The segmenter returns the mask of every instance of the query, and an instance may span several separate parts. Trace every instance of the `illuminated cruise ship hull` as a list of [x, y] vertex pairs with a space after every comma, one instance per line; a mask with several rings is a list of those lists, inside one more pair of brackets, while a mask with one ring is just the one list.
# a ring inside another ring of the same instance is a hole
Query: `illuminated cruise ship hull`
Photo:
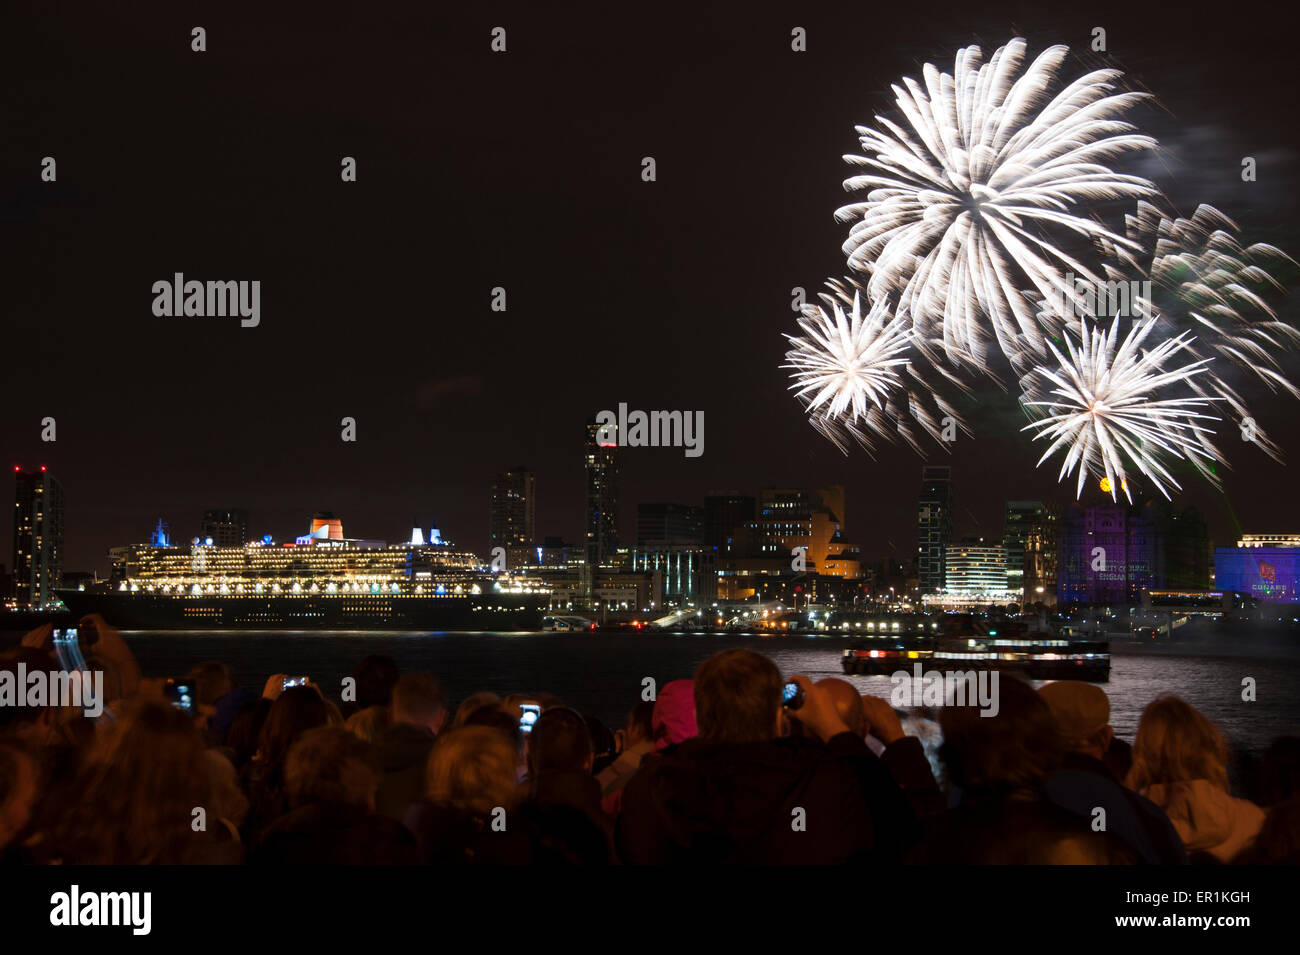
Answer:
[[189, 630], [193, 629], [250, 630], [539, 630], [547, 598], [538, 594], [488, 593], [472, 595], [382, 594], [262, 595], [162, 595], [145, 593], [65, 591], [59, 594], [74, 616], [97, 613], [116, 628], [124, 630]]

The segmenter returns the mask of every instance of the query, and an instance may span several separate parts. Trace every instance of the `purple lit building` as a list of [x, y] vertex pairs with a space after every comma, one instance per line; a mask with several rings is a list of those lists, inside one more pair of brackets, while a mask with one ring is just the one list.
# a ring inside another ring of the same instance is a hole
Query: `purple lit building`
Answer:
[[1117, 604], [1138, 602], [1143, 589], [1154, 587], [1155, 545], [1155, 523], [1145, 511], [1125, 506], [1110, 505], [1082, 507], [1075, 505], [1069, 508], [1062, 521], [1060, 554], [1058, 568], [1058, 599], [1062, 603]]

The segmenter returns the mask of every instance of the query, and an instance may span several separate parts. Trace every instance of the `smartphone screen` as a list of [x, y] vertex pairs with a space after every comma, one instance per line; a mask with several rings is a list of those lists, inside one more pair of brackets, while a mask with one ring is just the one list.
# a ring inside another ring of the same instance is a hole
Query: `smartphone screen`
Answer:
[[520, 731], [526, 734], [531, 732], [541, 712], [540, 706], [536, 704], [520, 704], [521, 713], [519, 725]]
[[292, 677], [286, 676], [282, 682], [282, 689], [286, 689], [297, 686], [303, 686], [308, 684], [309, 680], [308, 676], [300, 676]]
[[192, 716], [195, 715], [195, 687], [190, 681], [168, 680], [166, 687], [166, 694], [172, 705]]
[[798, 683], [792, 681], [784, 684], [782, 691], [782, 705], [787, 708], [792, 709], [797, 709], [803, 704], [803, 693], [802, 689]]
[[75, 628], [53, 629], [52, 641], [56, 655], [61, 670], [66, 671], [84, 670], [88, 669], [80, 650], [78, 638], [78, 630]]

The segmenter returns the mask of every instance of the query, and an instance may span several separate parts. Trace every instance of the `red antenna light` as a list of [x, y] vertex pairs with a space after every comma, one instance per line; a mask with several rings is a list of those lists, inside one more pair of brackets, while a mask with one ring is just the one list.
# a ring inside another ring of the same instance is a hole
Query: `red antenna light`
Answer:
[[46, 471], [46, 466], [41, 466], [41, 471], [44, 472]]

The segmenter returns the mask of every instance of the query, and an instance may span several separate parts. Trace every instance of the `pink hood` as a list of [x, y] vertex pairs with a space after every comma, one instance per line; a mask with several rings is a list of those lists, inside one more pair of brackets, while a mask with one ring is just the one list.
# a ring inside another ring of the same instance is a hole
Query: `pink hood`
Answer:
[[676, 680], [667, 684], [659, 691], [652, 716], [652, 727], [656, 751], [698, 735], [692, 680]]

